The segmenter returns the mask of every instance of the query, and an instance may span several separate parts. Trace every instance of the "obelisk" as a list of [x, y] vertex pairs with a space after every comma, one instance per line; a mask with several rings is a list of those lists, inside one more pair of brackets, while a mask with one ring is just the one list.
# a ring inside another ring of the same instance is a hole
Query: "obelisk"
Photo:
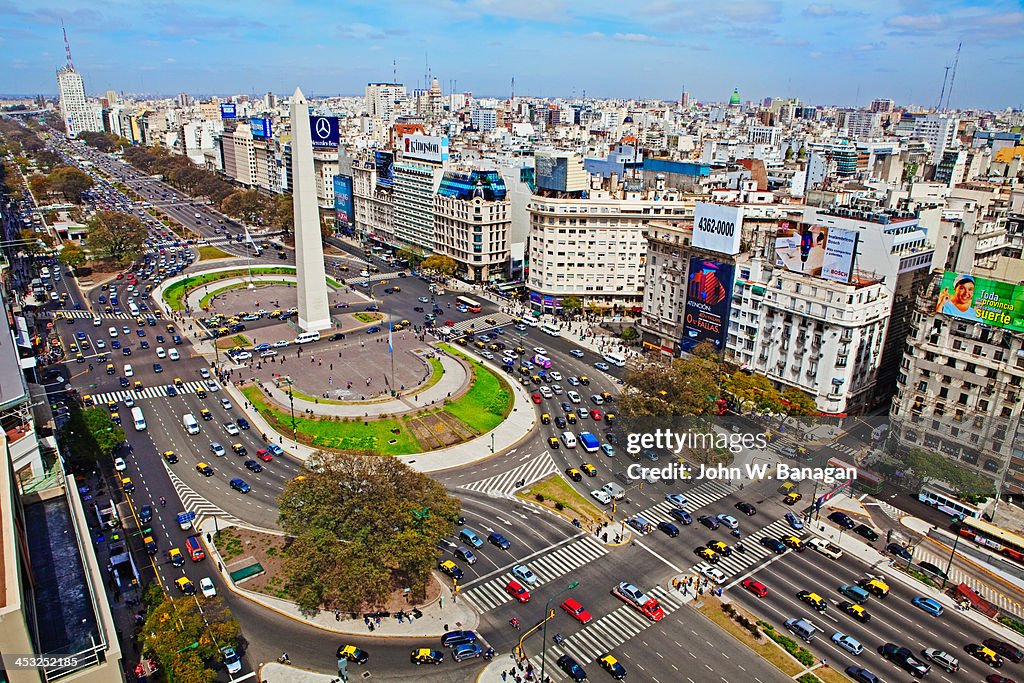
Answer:
[[290, 110], [292, 134], [292, 161], [294, 225], [298, 303], [298, 326], [305, 332], [325, 330], [332, 326], [329, 309], [320, 221], [316, 195], [316, 185], [311, 136], [309, 104], [300, 89], [296, 88], [291, 100]]

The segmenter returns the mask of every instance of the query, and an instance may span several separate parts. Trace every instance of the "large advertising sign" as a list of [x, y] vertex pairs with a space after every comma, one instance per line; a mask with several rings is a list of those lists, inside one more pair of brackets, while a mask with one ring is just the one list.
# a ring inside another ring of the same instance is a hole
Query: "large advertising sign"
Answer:
[[693, 246], [723, 254], [732, 255], [739, 253], [740, 247], [742, 223], [742, 208], [740, 207], [701, 202], [697, 202], [694, 210]]
[[975, 322], [1018, 332], [1024, 332], [1024, 285], [1010, 283], [982, 278], [947, 270], [943, 275], [936, 308], [936, 312], [970, 322]]
[[340, 228], [352, 228], [354, 220], [353, 186], [351, 177], [343, 175], [336, 175], [334, 178], [334, 205], [336, 213], [336, 225]]
[[338, 118], [330, 116], [309, 116], [312, 146], [314, 148], [337, 148], [339, 144], [339, 133]]
[[718, 350], [724, 348], [727, 336], [731, 296], [734, 279], [734, 269], [733, 265], [692, 256], [689, 265], [687, 295], [684, 313], [684, 333], [681, 343], [682, 351], [689, 351], [702, 341], [711, 341]]
[[220, 104], [221, 119], [235, 119], [237, 116], [236, 109], [236, 105], [233, 103], [224, 103]]
[[853, 271], [853, 266], [859, 234], [857, 230], [850, 230], [832, 227], [828, 232], [823, 258], [821, 276], [827, 279], [848, 283]]
[[439, 163], [446, 161], [449, 157], [449, 139], [445, 137], [428, 136], [417, 134], [403, 135], [403, 157]]
[[267, 118], [250, 118], [249, 122], [252, 135], [255, 137], [268, 139], [272, 137], [271, 119]]
[[374, 151], [374, 159], [376, 174], [376, 186], [383, 188], [389, 188], [393, 187], [393, 168], [394, 156], [392, 152]]
[[792, 221], [784, 220], [780, 221], [775, 243], [776, 265], [783, 267], [790, 271], [815, 275], [821, 275], [825, 256], [825, 246], [829, 231], [828, 226], [810, 225]]

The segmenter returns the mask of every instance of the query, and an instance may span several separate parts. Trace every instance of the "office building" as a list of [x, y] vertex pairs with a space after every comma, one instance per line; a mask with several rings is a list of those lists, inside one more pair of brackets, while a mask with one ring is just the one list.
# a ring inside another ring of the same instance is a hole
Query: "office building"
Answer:
[[99, 103], [87, 101], [82, 77], [70, 63], [57, 72], [57, 79], [60, 110], [68, 137], [75, 137], [81, 132], [100, 132], [104, 131], [102, 109]]
[[494, 130], [497, 125], [497, 121], [496, 110], [491, 108], [477, 108], [473, 110], [472, 117], [473, 127], [480, 131], [484, 132]]
[[[394, 153], [388, 152], [368, 150], [359, 153], [351, 158], [351, 170], [353, 181], [353, 190], [354, 228], [356, 235], [373, 241], [383, 246], [398, 247], [394, 234], [394, 220], [395, 208], [393, 194], [392, 159]], [[380, 166], [386, 170], [387, 177], [378, 176], [378, 155], [382, 160]]]
[[941, 160], [945, 151], [955, 146], [957, 130], [959, 123], [959, 117], [955, 115], [941, 114], [931, 114], [918, 117], [914, 119], [912, 137], [923, 139], [927, 144], [930, 151], [930, 163], [938, 164]]
[[444, 173], [437, 191], [434, 210], [434, 252], [451, 257], [459, 264], [461, 278], [470, 282], [504, 281], [509, 276], [510, 242], [512, 225], [511, 212], [512, 204], [500, 173], [496, 170], [449, 170]]
[[847, 135], [852, 138], [859, 139], [869, 139], [878, 136], [881, 132], [882, 114], [874, 111], [865, 111], [860, 109], [845, 112], [845, 127]]
[[398, 83], [370, 83], [366, 85], [365, 96], [365, 107], [371, 117], [378, 118], [391, 123], [399, 116], [406, 112], [408, 105], [408, 99], [405, 86]]
[[393, 165], [394, 235], [396, 242], [424, 254], [430, 254], [435, 247], [434, 224], [435, 196], [443, 174], [448, 156], [448, 138], [417, 135], [403, 135], [400, 153]]
[[894, 111], [894, 103], [893, 99], [877, 98], [871, 101], [869, 109], [873, 113], [887, 114]]

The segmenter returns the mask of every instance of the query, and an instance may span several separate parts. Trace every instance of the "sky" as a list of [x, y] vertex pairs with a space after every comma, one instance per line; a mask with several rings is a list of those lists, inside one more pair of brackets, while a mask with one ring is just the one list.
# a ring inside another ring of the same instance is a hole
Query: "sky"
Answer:
[[290, 93], [299, 85], [307, 95], [363, 94], [366, 83], [397, 80], [410, 88], [423, 87], [428, 69], [444, 89], [503, 98], [513, 93], [523, 96], [678, 99], [683, 87], [698, 101], [725, 101], [736, 87], [744, 101], [768, 97], [796, 97], [809, 104], [857, 106], [885, 96], [903, 105], [935, 106], [959, 42], [963, 43], [950, 102], [953, 108], [999, 109], [1024, 105], [1024, 0], [864, 0], [840, 2], [793, 0], [336, 0], [245, 0], [241, 2], [104, 0], [0, 0], [0, 94], [56, 94], [55, 71], [65, 64], [61, 19], [67, 29], [74, 61], [90, 95], [112, 90], [139, 95]]

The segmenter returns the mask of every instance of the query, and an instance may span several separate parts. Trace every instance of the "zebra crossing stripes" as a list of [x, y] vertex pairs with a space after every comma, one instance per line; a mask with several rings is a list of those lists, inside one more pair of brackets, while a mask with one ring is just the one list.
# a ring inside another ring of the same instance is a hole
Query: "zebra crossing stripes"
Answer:
[[[98, 405], [114, 402], [120, 403], [129, 398], [135, 400], [167, 397], [167, 385], [147, 387], [139, 391], [129, 390], [92, 395], [93, 401]], [[202, 382], [196, 381], [185, 383], [182, 388], [177, 388], [178, 394], [194, 393], [200, 388], [208, 390]]]
[[[984, 591], [984, 596], [987, 601], [1004, 611], [1016, 614], [1024, 614], [1024, 606], [1006, 595], [995, 590], [991, 584], [986, 584]], [[937, 567], [945, 568], [949, 560], [949, 555], [940, 556], [926, 549], [921, 543], [914, 548], [913, 563], [918, 565], [922, 562], [927, 562]], [[971, 575], [956, 566], [950, 566], [948, 574], [950, 583], [955, 584], [965, 583], [969, 585], [976, 585], [978, 581], [977, 577]]]
[[[561, 645], [549, 646], [548, 653], [549, 659], [546, 669], [557, 671], [556, 660], [563, 654], [569, 654], [582, 665], [593, 661], [629, 640], [655, 623], [629, 605], [622, 605], [606, 615], [588, 624], [564, 640]], [[667, 616], [682, 607], [689, 598], [678, 592], [657, 586], [645, 592], [648, 596], [657, 599]]]
[[701, 562], [695, 565], [691, 569], [694, 573], [698, 573], [713, 566], [723, 572], [728, 579], [742, 574], [775, 553], [761, 544], [761, 539], [768, 537], [777, 538], [792, 536], [803, 537], [805, 532], [793, 530], [785, 519], [779, 519], [757, 531], [747, 535], [743, 543], [746, 550], [742, 553], [735, 550], [734, 544], [732, 554], [726, 557], [720, 557], [718, 563], [713, 565], [707, 562]]
[[517, 482], [524, 481], [526, 486], [547, 476], [557, 471], [550, 454], [546, 451], [541, 455], [526, 463], [506, 472], [484, 479], [459, 486], [459, 488], [495, 496], [508, 496], [523, 486], [516, 486]]
[[344, 279], [345, 284], [350, 285], [356, 285], [368, 282], [372, 283], [390, 279], [397, 277], [395, 273], [376, 273], [378, 274], [373, 274], [368, 277], [353, 276]]
[[[512, 316], [502, 312], [498, 312], [479, 316], [472, 318], [456, 322], [452, 327], [456, 334], [463, 334], [471, 331], [478, 332], [482, 332], [496, 327], [510, 325], [516, 322], [517, 319]], [[494, 320], [494, 323], [489, 323], [485, 321], [488, 319]]]
[[66, 318], [83, 319], [93, 319], [95, 316], [105, 320], [134, 320], [135, 318], [127, 314], [113, 315], [104, 314], [99, 315], [83, 309], [60, 309], [49, 311], [41, 311], [36, 314], [38, 318], [54, 318], [58, 313]]
[[[683, 493], [687, 501], [685, 508], [692, 513], [725, 497], [738, 490], [736, 486], [713, 480], [708, 480]], [[667, 501], [662, 501], [638, 514], [655, 525], [660, 521], [676, 522], [668, 513], [677, 506]]]
[[[538, 583], [528, 587], [530, 589], [552, 581], [584, 565], [595, 561], [608, 553], [608, 548], [591, 536], [586, 535], [547, 554], [524, 563], [540, 578]], [[505, 590], [505, 586], [510, 579], [514, 578], [509, 570], [500, 575], [461, 591], [459, 595], [466, 599], [481, 612], [491, 611], [512, 599]]]
[[167, 472], [173, 487], [181, 502], [183, 511], [195, 512], [197, 518], [206, 517], [215, 517], [224, 522], [235, 524], [245, 524], [242, 520], [229, 514], [200, 495], [181, 480], [165, 461], [164, 468]]

